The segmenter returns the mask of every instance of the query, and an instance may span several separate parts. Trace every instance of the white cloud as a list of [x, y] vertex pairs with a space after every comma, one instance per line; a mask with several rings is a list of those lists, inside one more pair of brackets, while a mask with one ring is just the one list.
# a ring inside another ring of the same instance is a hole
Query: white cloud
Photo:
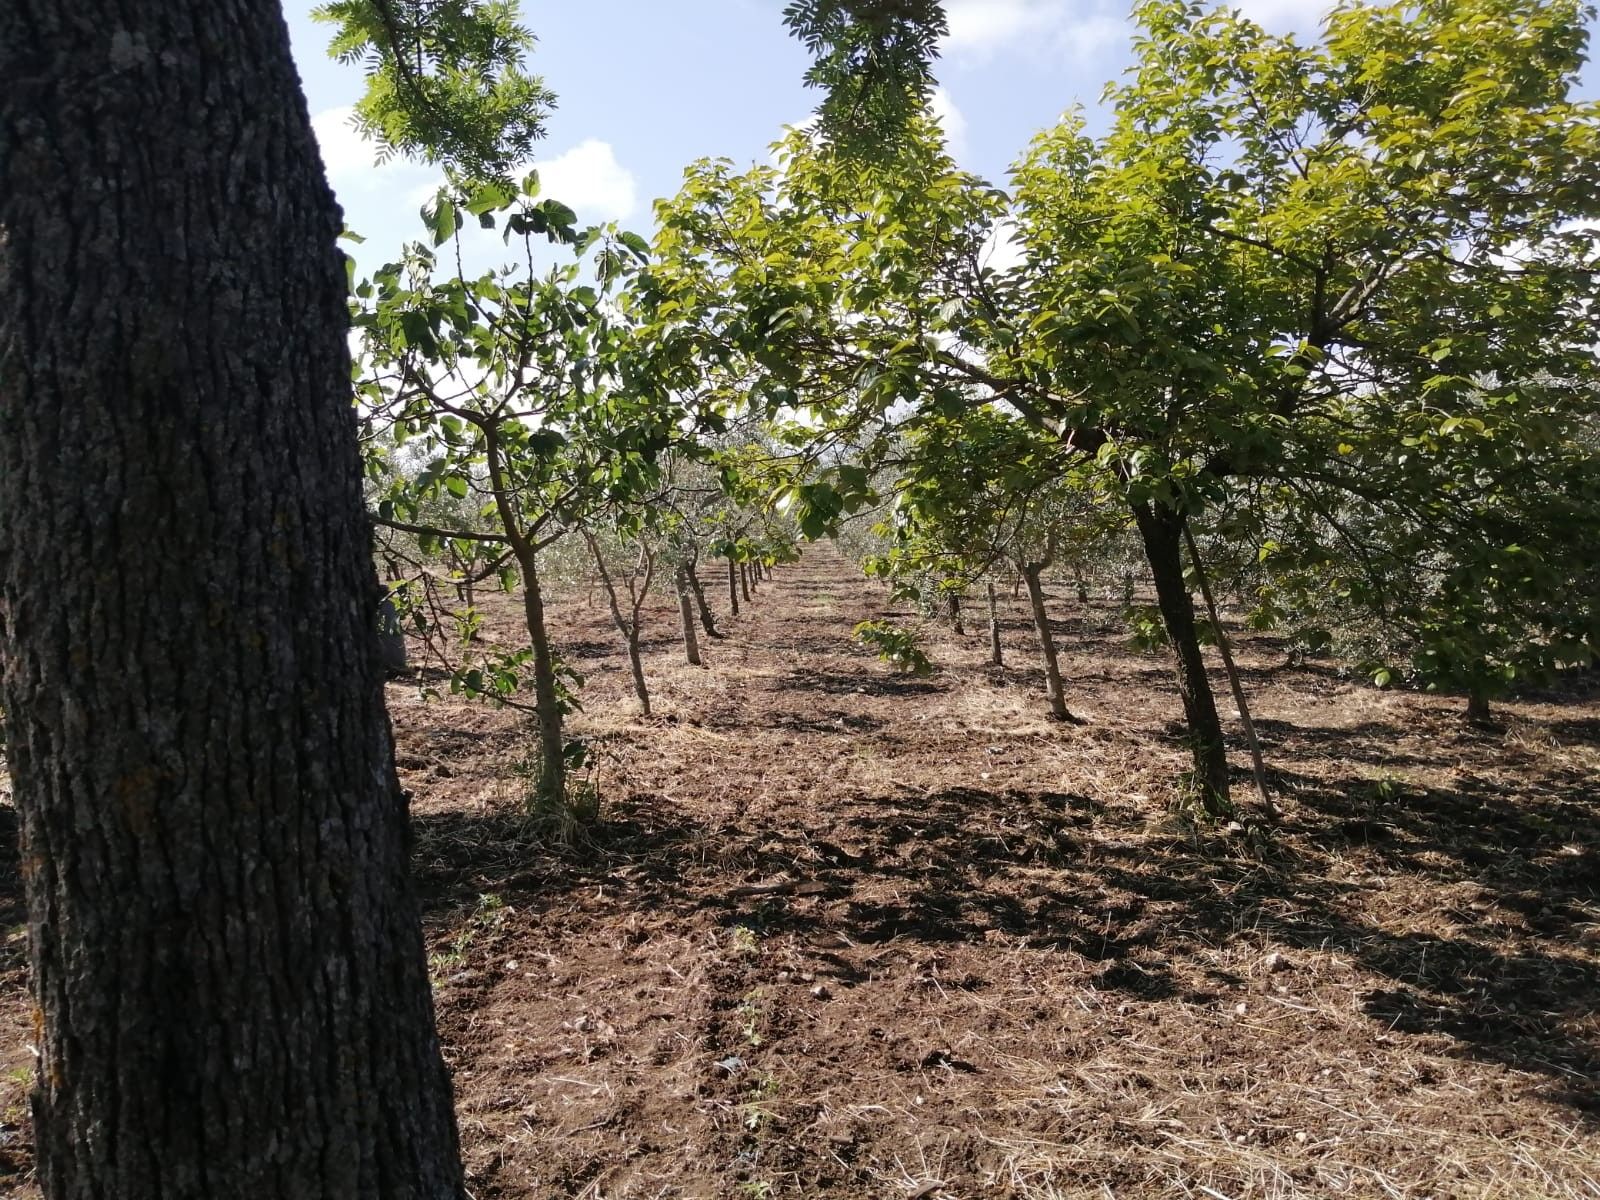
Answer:
[[[318, 112], [311, 120], [330, 182], [344, 198], [381, 193], [402, 196], [410, 209], [429, 201], [444, 181], [441, 171], [399, 158], [380, 164], [375, 146], [360, 135], [352, 124], [353, 108], [344, 106]], [[638, 191], [636, 177], [619, 162], [610, 143], [589, 138], [556, 157], [516, 168], [512, 174], [519, 176], [529, 169], [538, 169], [542, 196], [557, 199], [573, 208], [586, 221], [622, 220], [636, 212]]]
[[397, 157], [379, 164], [377, 147], [361, 135], [352, 124], [353, 108], [348, 105], [321, 111], [312, 117], [312, 123], [329, 181], [341, 195], [390, 191], [398, 187], [415, 187], [417, 182], [429, 176], [430, 169]]
[[959, 161], [965, 154], [968, 148], [967, 137], [968, 121], [945, 88], [939, 87], [934, 91], [930, 104], [930, 110], [944, 132], [947, 150], [951, 157]]
[[1239, 9], [1243, 15], [1271, 31], [1280, 33], [1292, 31], [1311, 32], [1318, 29], [1323, 18], [1332, 6], [1327, 3], [1308, 3], [1304, 0], [1230, 0], [1227, 6]]
[[542, 196], [556, 199], [572, 208], [585, 220], [622, 220], [634, 214], [637, 204], [637, 182], [635, 176], [617, 160], [614, 149], [609, 143], [595, 139], [588, 139], [553, 159], [533, 164], [539, 174]]
[[946, 7], [951, 29], [942, 51], [953, 58], [985, 61], [1002, 52], [1064, 54], [1084, 62], [1126, 41], [1130, 29], [1120, 6], [1101, 0], [949, 0]]

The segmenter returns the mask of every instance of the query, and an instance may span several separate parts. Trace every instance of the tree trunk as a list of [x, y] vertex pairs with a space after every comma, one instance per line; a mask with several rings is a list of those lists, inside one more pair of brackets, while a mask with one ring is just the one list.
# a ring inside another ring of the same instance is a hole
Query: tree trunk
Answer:
[[379, 607], [379, 636], [380, 658], [385, 674], [391, 677], [405, 676], [408, 669], [406, 638], [392, 596], [384, 594]]
[[564, 720], [555, 671], [555, 655], [549, 639], [536, 552], [530, 546], [518, 546], [518, 564], [523, 576], [525, 622], [534, 656], [535, 726], [540, 759], [537, 798], [544, 803], [565, 804], [566, 798]]
[[1487, 726], [1492, 724], [1491, 702], [1487, 693], [1479, 690], [1471, 690], [1468, 695], [1468, 701], [1465, 717], [1468, 723], [1479, 726]]
[[687, 565], [687, 581], [691, 590], [699, 616], [701, 627], [708, 637], [717, 638], [721, 636], [715, 626], [715, 620], [705, 595], [704, 588], [698, 576], [695, 564], [692, 562]]
[[1199, 550], [1191, 529], [1185, 522], [1184, 537], [1214, 632], [1218, 648], [1247, 740], [1252, 760], [1253, 776], [1262, 808], [1269, 820], [1276, 822], [1280, 816], [1270, 794], [1262, 752], [1245, 691], [1231, 649]]
[[990, 580], [986, 586], [989, 620], [990, 664], [996, 667], [1003, 667], [1003, 654], [995, 584]]
[[679, 565], [676, 574], [676, 584], [685, 654], [688, 664], [697, 666], [702, 663], [698, 642], [691, 586], [688, 579], [690, 568], [686, 565]]
[[1056, 648], [1046, 608], [1041, 579], [1044, 564], [1032, 563], [1022, 565], [1022, 577], [1026, 587], [1041, 648], [1046, 680], [1046, 693], [1052, 716], [1056, 719], [1078, 724], [1083, 722], [1069, 711], [1064, 698], [1064, 686]]
[[959, 594], [953, 590], [946, 593], [948, 614], [953, 633], [959, 636], [965, 636], [965, 632], [961, 603]]
[[450, 1087], [437, 1042], [377, 640], [378, 588], [363, 503], [347, 349], [346, 272], [335, 242], [341, 217], [324, 180], [278, 5], [227, 0], [8, 0], [0, 15], [0, 471], [0, 670], [28, 905], [32, 990], [39, 1027], [33, 1108], [39, 1180], [46, 1199], [453, 1200], [463, 1194]]
[[585, 529], [582, 534], [589, 547], [607, 599], [614, 626], [623, 636], [628, 657], [634, 690], [642, 715], [648, 717], [653, 715], [647, 683], [644, 674], [638, 634], [640, 597], [636, 595], [633, 583], [628, 583], [632, 604], [631, 619], [623, 614], [616, 583], [606, 565], [602, 550], [596, 538]]
[[749, 574], [746, 563], [741, 562], [738, 569], [740, 586], [743, 598], [746, 603], [751, 601], [751, 591], [749, 579]]
[[1230, 796], [1228, 763], [1222, 729], [1199, 644], [1192, 598], [1184, 579], [1181, 556], [1184, 515], [1148, 503], [1132, 506], [1152, 574], [1159, 608], [1175, 655], [1177, 680], [1185, 711], [1194, 763], [1196, 790], [1204, 810], [1211, 816], [1226, 816]]
[[736, 617], [740, 612], [740, 602], [738, 580], [738, 567], [734, 559], [730, 557], [727, 564], [729, 593], [731, 610], [732, 615]]

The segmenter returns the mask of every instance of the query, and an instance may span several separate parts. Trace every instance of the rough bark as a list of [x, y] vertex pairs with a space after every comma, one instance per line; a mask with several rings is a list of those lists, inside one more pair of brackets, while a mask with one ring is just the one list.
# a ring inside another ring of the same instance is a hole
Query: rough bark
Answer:
[[727, 564], [729, 596], [732, 615], [736, 617], [740, 614], [740, 601], [738, 581], [738, 568], [734, 559], [730, 557]]
[[1026, 563], [1021, 566], [1022, 577], [1027, 591], [1040, 645], [1046, 680], [1046, 694], [1052, 716], [1056, 719], [1076, 724], [1083, 722], [1068, 710], [1064, 694], [1064, 684], [1059, 665], [1059, 659], [1045, 603], [1041, 579], [1046, 563]]
[[1204, 810], [1212, 816], [1225, 815], [1230, 798], [1229, 770], [1223, 733], [1199, 643], [1193, 601], [1183, 575], [1182, 554], [1183, 514], [1147, 503], [1132, 506], [1153, 578], [1159, 609], [1174, 652], [1177, 680], [1185, 712], [1194, 764], [1196, 790]]
[[746, 563], [741, 562], [738, 566], [740, 588], [744, 601], [748, 603], [752, 600], [748, 568]]
[[340, 213], [325, 183], [278, 6], [237, 0], [10, 0], [0, 6], [0, 544], [0, 669], [28, 904], [32, 985], [40, 1025], [34, 1115], [40, 1182], [47, 1200], [244, 1200], [453, 1199], [463, 1193], [448, 1077], [439, 1053], [379, 658], [375, 577], [350, 397]]
[[1003, 655], [1001, 634], [995, 585], [991, 579], [986, 586], [989, 621], [990, 664], [996, 667], [1003, 667]]
[[692, 589], [689, 582], [690, 568], [685, 564], [678, 566], [676, 574], [676, 587], [686, 661], [691, 665], [701, 665], [701, 658], [698, 641]]

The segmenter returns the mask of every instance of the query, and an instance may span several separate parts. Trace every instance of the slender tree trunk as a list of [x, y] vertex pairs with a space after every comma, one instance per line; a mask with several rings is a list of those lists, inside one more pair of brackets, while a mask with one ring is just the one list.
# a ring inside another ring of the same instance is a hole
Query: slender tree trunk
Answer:
[[399, 677], [405, 675], [408, 669], [407, 647], [403, 628], [393, 598], [393, 585], [403, 577], [397, 562], [391, 558], [386, 561], [386, 583], [379, 611], [379, 631], [380, 659], [387, 675], [391, 677]]
[[772, 564], [763, 564], [766, 579], [770, 581], [774, 579], [774, 568]]
[[752, 599], [747, 567], [745, 563], [741, 562], [738, 567], [740, 588], [744, 601], [748, 603]]
[[33, 1108], [39, 1182], [46, 1200], [455, 1200], [463, 1194], [448, 1076], [439, 1052], [376, 638], [379, 604], [351, 402], [340, 215], [324, 179], [278, 5], [232, 0], [8, 0], [0, 12], [0, 444], [0, 671], [27, 899], [37, 1061]]
[[960, 597], [958, 593], [954, 591], [946, 592], [948, 615], [952, 630], [957, 636], [965, 636], [965, 631]]
[[391, 594], [385, 594], [380, 602], [379, 613], [379, 634], [380, 656], [385, 673], [393, 678], [405, 675], [408, 669], [407, 646], [404, 632]]
[[534, 656], [535, 726], [540, 759], [537, 797], [546, 804], [566, 804], [566, 789], [564, 720], [557, 686], [555, 655], [549, 638], [536, 552], [528, 546], [518, 547], [517, 556], [523, 579], [525, 622]]
[[991, 580], [986, 583], [989, 623], [990, 663], [996, 667], [1003, 667], [1003, 653], [995, 583]]
[[700, 665], [701, 661], [691, 587], [689, 581], [690, 568], [686, 565], [680, 565], [677, 569], [675, 582], [678, 599], [681, 625], [686, 661], [691, 665]]
[[708, 637], [717, 638], [721, 636], [716, 628], [714, 616], [707, 601], [703, 585], [698, 577], [695, 563], [691, 561], [687, 566], [687, 581], [693, 596], [702, 628]]
[[1253, 775], [1262, 809], [1270, 820], [1278, 821], [1279, 814], [1270, 794], [1261, 748], [1242, 683], [1200, 553], [1191, 529], [1186, 521], [1184, 528], [1185, 540], [1217, 640], [1218, 647], [1246, 736], [1251, 755]]
[[1132, 507], [1152, 573], [1159, 608], [1175, 655], [1177, 680], [1185, 711], [1194, 761], [1196, 789], [1205, 812], [1213, 816], [1226, 815], [1230, 795], [1228, 762], [1222, 729], [1199, 644], [1192, 598], [1183, 576], [1182, 557], [1183, 515], [1148, 503]]
[[740, 602], [738, 580], [738, 568], [734, 559], [729, 557], [727, 565], [729, 595], [732, 615], [736, 617], [740, 612]]
[[1057, 719], [1077, 724], [1083, 723], [1069, 711], [1065, 701], [1063, 681], [1059, 666], [1058, 656], [1046, 608], [1041, 579], [1044, 563], [1031, 563], [1022, 565], [1022, 577], [1027, 591], [1041, 649], [1046, 679], [1046, 693], [1052, 716]]
[[626, 634], [626, 642], [633, 685], [642, 717], [652, 717], [652, 703], [642, 663], [642, 657], [637, 622], [631, 624]]
[[651, 702], [642, 664], [638, 632], [638, 618], [641, 600], [630, 583], [630, 597], [632, 601], [632, 620], [625, 616], [622, 610], [615, 581], [605, 563], [603, 553], [596, 538], [585, 529], [583, 536], [589, 547], [607, 599], [614, 626], [623, 637], [629, 660], [634, 690], [642, 716], [652, 716]]

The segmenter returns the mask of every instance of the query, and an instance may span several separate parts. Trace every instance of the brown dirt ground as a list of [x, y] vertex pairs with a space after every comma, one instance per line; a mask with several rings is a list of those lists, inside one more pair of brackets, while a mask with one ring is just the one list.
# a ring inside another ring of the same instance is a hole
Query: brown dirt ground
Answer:
[[[1591, 677], [1502, 707], [1503, 733], [1465, 733], [1457, 701], [1363, 687], [1326, 662], [1291, 668], [1270, 638], [1247, 639], [1240, 652], [1286, 823], [1275, 835], [1196, 828], [1170, 814], [1184, 755], [1166, 661], [1125, 651], [1113, 607], [1056, 599], [1074, 706], [1091, 724], [1069, 729], [1046, 721], [1023, 606], [1006, 604], [1007, 668], [987, 668], [983, 633], [928, 632], [937, 675], [899, 678], [849, 639], [854, 622], [894, 610], [825, 545], [769, 582], [697, 669], [683, 665], [665, 598], [652, 609], [647, 664], [661, 717], [634, 717], [624, 661], [598, 598], [574, 592], [558, 606], [559, 642], [590, 679], [576, 729], [596, 744], [605, 820], [589, 845], [562, 850], [533, 838], [520, 815], [528, 741], [515, 715], [391, 686], [446, 1053], [454, 1070], [470, 1189], [475, 1198], [970, 1198], [1600, 1197], [1600, 684]], [[0, 1190], [28, 1196], [26, 962], [13, 857], [0, 874]], [[492, 620], [495, 636], [516, 636], [509, 603]], [[15, 815], [0, 806], [8, 848]]]

